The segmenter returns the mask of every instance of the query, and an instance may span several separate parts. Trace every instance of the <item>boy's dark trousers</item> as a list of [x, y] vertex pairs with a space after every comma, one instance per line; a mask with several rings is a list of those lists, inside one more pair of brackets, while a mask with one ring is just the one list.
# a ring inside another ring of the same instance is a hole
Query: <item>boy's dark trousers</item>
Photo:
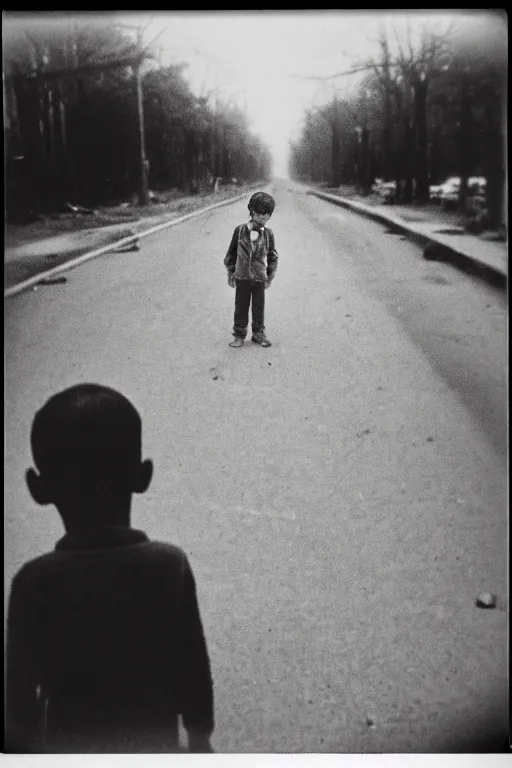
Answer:
[[236, 280], [235, 306], [233, 335], [236, 337], [246, 338], [249, 316], [249, 309], [252, 297], [252, 334], [263, 333], [265, 329], [264, 324], [265, 284], [263, 281], [242, 280]]

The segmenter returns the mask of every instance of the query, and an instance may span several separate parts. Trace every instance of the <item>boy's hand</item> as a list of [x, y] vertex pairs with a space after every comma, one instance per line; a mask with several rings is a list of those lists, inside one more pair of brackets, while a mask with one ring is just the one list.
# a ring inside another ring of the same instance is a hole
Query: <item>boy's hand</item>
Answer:
[[268, 279], [265, 281], [265, 285], [264, 286], [266, 291], [270, 286], [272, 281]]
[[228, 282], [229, 286], [233, 288], [237, 286], [236, 285], [235, 278], [233, 273], [228, 273]]

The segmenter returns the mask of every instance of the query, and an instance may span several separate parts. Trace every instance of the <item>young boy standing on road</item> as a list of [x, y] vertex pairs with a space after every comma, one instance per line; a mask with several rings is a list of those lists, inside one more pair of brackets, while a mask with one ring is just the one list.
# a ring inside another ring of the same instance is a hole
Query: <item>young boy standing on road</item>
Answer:
[[250, 221], [235, 228], [224, 263], [228, 271], [228, 282], [231, 287], [236, 287], [233, 335], [234, 339], [230, 344], [233, 348], [242, 346], [247, 333], [250, 303], [252, 298], [252, 340], [264, 347], [271, 347], [271, 342], [266, 338], [264, 320], [265, 291], [270, 285], [275, 276], [278, 259], [273, 232], [266, 225], [275, 208], [275, 201], [272, 196], [264, 192], [256, 192], [250, 199], [248, 206], [250, 214]]
[[94, 384], [79, 384], [52, 397], [34, 418], [30, 437], [36, 469], [29, 469], [26, 476], [28, 487], [38, 505], [55, 504], [67, 532], [52, 551], [25, 564], [13, 579], [8, 614], [6, 703], [8, 752], [179, 752], [178, 717], [181, 713], [191, 752], [211, 752], [209, 738], [213, 730], [213, 691], [209, 660], [198, 607], [194, 577], [185, 553], [175, 545], [149, 540], [144, 532], [130, 528], [131, 494], [146, 492], [154, 470], [151, 460], [141, 461], [141, 418], [132, 404], [117, 391]]

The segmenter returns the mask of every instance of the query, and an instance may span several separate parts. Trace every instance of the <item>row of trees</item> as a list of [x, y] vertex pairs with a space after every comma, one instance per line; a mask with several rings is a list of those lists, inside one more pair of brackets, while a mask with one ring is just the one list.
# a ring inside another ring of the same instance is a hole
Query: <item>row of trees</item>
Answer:
[[198, 97], [191, 90], [186, 78], [186, 64], [162, 67], [149, 50], [142, 48], [140, 33], [135, 37], [119, 24], [94, 24], [69, 19], [63, 22], [38, 24], [12, 20], [4, 25], [4, 129], [6, 140], [6, 178], [8, 214], [13, 218], [57, 205], [61, 201], [69, 200], [91, 205], [137, 195], [140, 202], [147, 202], [147, 190], [178, 188], [192, 193], [212, 184], [217, 177], [250, 182], [268, 179], [271, 172], [270, 150], [251, 131], [245, 114], [229, 101], [213, 100], [211, 94]]
[[429, 197], [429, 185], [441, 182], [453, 174], [462, 177], [460, 207], [465, 209], [468, 176], [485, 176], [488, 181], [489, 220], [493, 225], [502, 222], [504, 202], [505, 144], [506, 54], [502, 47], [503, 35], [485, 37], [485, 31], [469, 17], [441, 33], [427, 22], [414, 32], [408, 26], [401, 30], [392, 24], [380, 27], [377, 56], [343, 75], [359, 76], [358, 85], [342, 97], [334, 90], [331, 102], [307, 113], [302, 135], [291, 147], [290, 176], [303, 180], [324, 181], [335, 187], [341, 184], [357, 184], [363, 194], [368, 194], [375, 177], [397, 182], [397, 202], [425, 202]]

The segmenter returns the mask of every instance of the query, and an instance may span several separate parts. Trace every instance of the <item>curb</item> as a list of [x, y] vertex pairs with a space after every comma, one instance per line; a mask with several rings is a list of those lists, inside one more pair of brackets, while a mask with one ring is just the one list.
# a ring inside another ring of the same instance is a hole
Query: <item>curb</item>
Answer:
[[507, 287], [508, 278], [506, 273], [498, 268], [480, 261], [454, 246], [449, 245], [412, 227], [401, 219], [392, 215], [387, 215], [373, 210], [368, 206], [331, 194], [308, 188], [307, 193], [351, 210], [395, 229], [400, 233], [405, 234], [420, 245], [425, 247], [433, 243], [436, 247], [434, 253], [430, 256], [430, 260], [443, 261], [449, 263], [467, 273], [479, 277], [492, 285], [503, 289]]
[[[9, 288], [4, 291], [4, 299], [18, 294], [37, 284], [42, 280], [74, 268], [88, 261], [105, 254], [116, 251], [148, 236], [184, 222], [199, 215], [246, 198], [247, 192], [197, 210], [173, 220], [154, 226], [147, 230], [133, 234], [84, 254], [31, 277]], [[262, 184], [249, 187], [267, 188], [269, 184]]]

